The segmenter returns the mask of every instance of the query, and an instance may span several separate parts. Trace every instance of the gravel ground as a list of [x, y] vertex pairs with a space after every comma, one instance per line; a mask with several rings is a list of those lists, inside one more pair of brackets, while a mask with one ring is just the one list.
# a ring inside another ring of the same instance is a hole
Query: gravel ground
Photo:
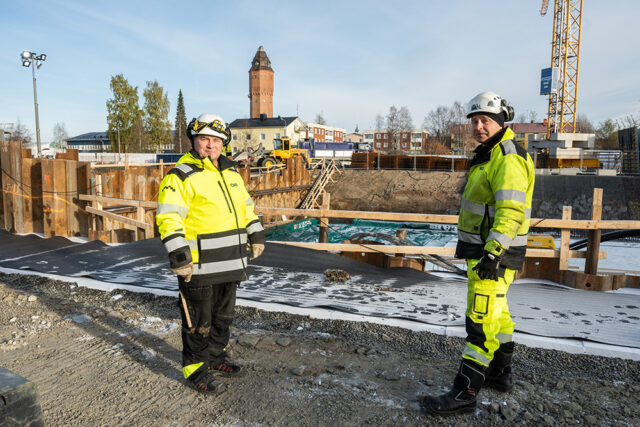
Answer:
[[245, 367], [245, 374], [238, 378], [221, 378], [227, 387], [219, 396], [204, 396], [185, 386], [180, 367], [180, 328], [176, 298], [120, 291], [103, 292], [37, 276], [0, 274], [0, 365], [36, 383], [46, 425], [251, 425], [516, 425], [588, 425], [625, 426], [640, 425], [639, 386], [640, 362], [588, 356], [517, 346], [514, 367], [517, 378], [515, 391], [505, 394], [483, 389], [476, 413], [437, 419], [420, 413], [417, 396], [446, 392], [455, 374], [463, 341], [434, 334], [359, 322], [320, 320], [302, 316], [238, 307], [232, 330], [231, 357]]

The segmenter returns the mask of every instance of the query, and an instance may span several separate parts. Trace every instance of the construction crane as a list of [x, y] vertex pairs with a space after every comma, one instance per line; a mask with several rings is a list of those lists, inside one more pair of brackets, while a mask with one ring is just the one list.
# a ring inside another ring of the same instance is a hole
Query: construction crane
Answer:
[[[580, 50], [581, 24], [583, 0], [554, 0], [554, 14], [550, 79], [556, 80], [557, 85], [550, 90], [549, 95], [547, 131], [547, 140], [551, 133], [572, 133], [576, 131], [577, 111], [577, 98]], [[546, 16], [549, 0], [543, 0], [540, 12], [541, 16]]]

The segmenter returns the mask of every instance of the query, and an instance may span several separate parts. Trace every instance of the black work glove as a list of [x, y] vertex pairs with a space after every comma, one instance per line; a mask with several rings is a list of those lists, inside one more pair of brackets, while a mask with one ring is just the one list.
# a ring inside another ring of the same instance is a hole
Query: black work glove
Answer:
[[476, 272], [480, 279], [484, 280], [487, 279], [497, 281], [498, 279], [499, 268], [501, 257], [491, 253], [485, 251], [480, 259], [478, 263], [473, 269]]

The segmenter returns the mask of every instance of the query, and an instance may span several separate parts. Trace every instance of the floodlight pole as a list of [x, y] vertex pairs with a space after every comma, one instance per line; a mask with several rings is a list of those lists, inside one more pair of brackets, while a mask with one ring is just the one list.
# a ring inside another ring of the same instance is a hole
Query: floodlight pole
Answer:
[[39, 119], [38, 111], [37, 94], [36, 86], [35, 65], [36, 60], [32, 60], [31, 63], [32, 73], [33, 79], [34, 101], [36, 128], [37, 153], [38, 158], [41, 156], [41, 142], [40, 138]]

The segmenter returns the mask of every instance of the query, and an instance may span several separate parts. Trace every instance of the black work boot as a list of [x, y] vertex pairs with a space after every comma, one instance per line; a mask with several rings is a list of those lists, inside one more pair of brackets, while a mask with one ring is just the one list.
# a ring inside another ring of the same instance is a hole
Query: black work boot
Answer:
[[213, 374], [206, 369], [199, 369], [187, 378], [187, 383], [189, 386], [202, 393], [213, 394], [219, 393], [224, 390], [225, 384], [215, 379]]
[[489, 366], [485, 381], [485, 386], [501, 392], [510, 392], [513, 388], [513, 381], [511, 364], [514, 350], [514, 342], [510, 342], [501, 344], [498, 350], [494, 353], [494, 357]]
[[482, 386], [484, 381], [486, 368], [468, 359], [463, 359], [458, 372], [455, 378], [452, 390], [445, 394], [438, 396], [425, 396], [420, 401], [421, 406], [426, 413], [437, 415], [447, 415], [465, 412], [473, 412], [476, 407], [476, 397]]
[[208, 369], [215, 374], [232, 377], [236, 377], [241, 376], [244, 372], [241, 365], [235, 364], [225, 359], [220, 359], [210, 363]]

